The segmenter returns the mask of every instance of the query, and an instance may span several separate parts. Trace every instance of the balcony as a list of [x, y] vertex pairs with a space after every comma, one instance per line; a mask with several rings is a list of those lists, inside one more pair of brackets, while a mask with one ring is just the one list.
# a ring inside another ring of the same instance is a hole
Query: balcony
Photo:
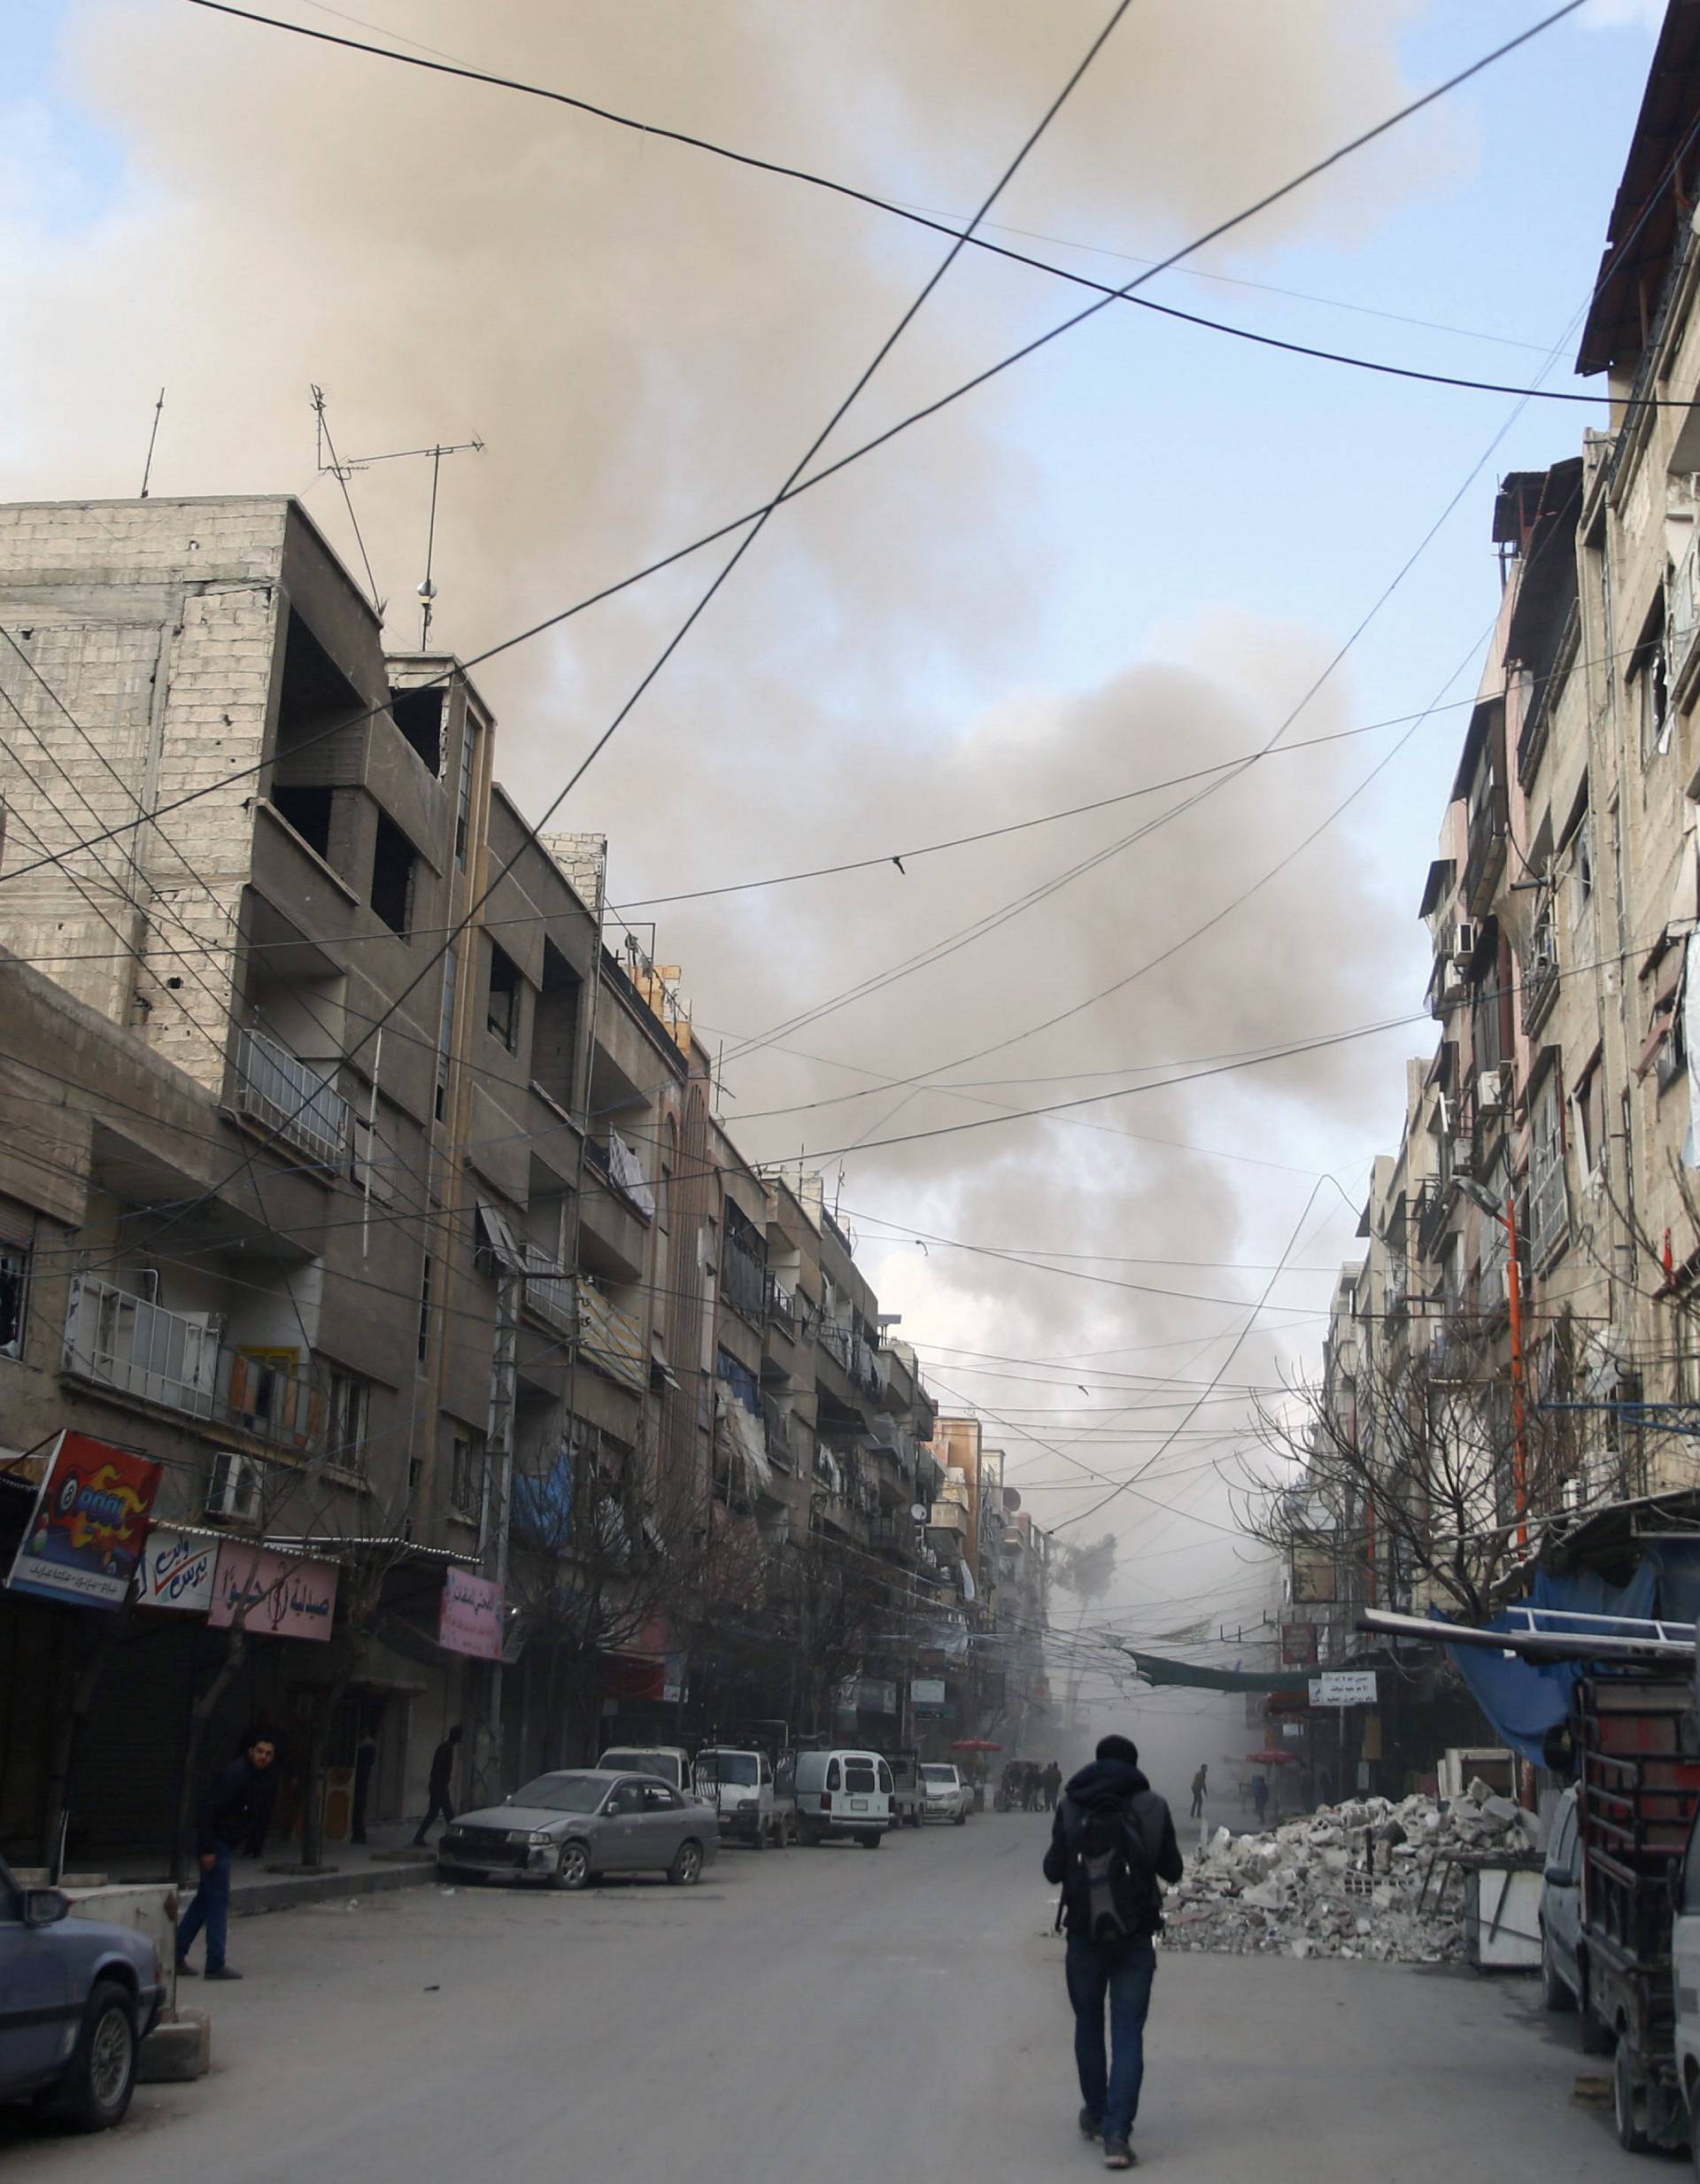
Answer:
[[178, 1313], [94, 1277], [74, 1278], [66, 1323], [64, 1368], [69, 1375], [139, 1401], [246, 1433], [295, 1452], [311, 1452], [322, 1440], [326, 1406], [324, 1391], [314, 1379], [289, 1372], [268, 1359], [224, 1346], [216, 1317]]
[[552, 1256], [536, 1244], [525, 1241], [520, 1247], [524, 1264], [522, 1309], [554, 1332], [570, 1339], [576, 1326], [573, 1280]]
[[649, 1361], [641, 1328], [588, 1281], [579, 1276], [574, 1283], [576, 1292], [578, 1353], [583, 1361], [618, 1383], [641, 1395], [649, 1386]]
[[968, 1511], [959, 1503], [946, 1501], [932, 1504], [928, 1520], [928, 1529], [931, 1532], [947, 1536], [948, 1543], [966, 1542], [968, 1533]]
[[1552, 927], [1549, 919], [1538, 926], [1521, 960], [1521, 1025], [1526, 1034], [1534, 1035], [1547, 1018], [1558, 994], [1560, 973]]
[[768, 1302], [766, 1269], [762, 1260], [729, 1233], [724, 1241], [721, 1256], [721, 1282], [725, 1303], [759, 1328], [765, 1320]]
[[350, 1106], [324, 1078], [321, 1066], [303, 1062], [263, 1031], [247, 1026], [238, 1034], [236, 1058], [235, 1104], [239, 1112], [331, 1173], [347, 1167], [351, 1136]]
[[646, 1222], [653, 1220], [657, 1210], [653, 1189], [645, 1175], [637, 1152], [616, 1133], [610, 1131], [606, 1140], [587, 1138], [585, 1149], [587, 1165], [624, 1204]]
[[796, 1474], [802, 1467], [803, 1430], [792, 1413], [786, 1412], [772, 1396], [763, 1396], [762, 1402], [765, 1444], [769, 1463], [788, 1474]]
[[1463, 892], [1472, 917], [1481, 918], [1491, 908], [1494, 892], [1505, 862], [1507, 826], [1503, 796], [1496, 782], [1481, 782], [1469, 814], [1468, 840]]
[[912, 1521], [888, 1514], [876, 1514], [871, 1518], [869, 1527], [869, 1545], [876, 1550], [907, 1560], [913, 1546], [915, 1528]]
[[787, 1336], [794, 1339], [798, 1317], [797, 1300], [793, 1290], [769, 1272], [765, 1283], [767, 1316]]

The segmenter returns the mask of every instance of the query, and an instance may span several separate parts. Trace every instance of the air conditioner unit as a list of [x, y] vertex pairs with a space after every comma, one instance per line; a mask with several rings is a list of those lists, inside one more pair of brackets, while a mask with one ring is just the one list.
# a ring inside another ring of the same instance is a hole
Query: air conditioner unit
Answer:
[[259, 1520], [263, 1484], [260, 1463], [255, 1459], [236, 1452], [220, 1451], [214, 1455], [206, 1502], [207, 1515], [234, 1522], [251, 1522]]
[[1453, 929], [1450, 953], [1455, 967], [1461, 971], [1466, 969], [1476, 953], [1480, 934], [1478, 926], [1473, 921], [1464, 920], [1458, 923]]
[[1502, 1114], [1508, 1112], [1512, 1105], [1514, 1094], [1512, 1068], [1510, 1064], [1502, 1064], [1480, 1072], [1477, 1080], [1477, 1098], [1479, 1109], [1484, 1113], [1495, 1112]]

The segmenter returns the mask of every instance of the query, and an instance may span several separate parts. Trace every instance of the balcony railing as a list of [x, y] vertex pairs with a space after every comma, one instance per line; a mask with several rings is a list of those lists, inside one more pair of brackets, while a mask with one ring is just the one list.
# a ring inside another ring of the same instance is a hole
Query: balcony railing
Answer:
[[657, 1208], [653, 1189], [644, 1174], [640, 1160], [633, 1149], [611, 1130], [606, 1141], [588, 1137], [585, 1143], [586, 1164], [629, 1209], [646, 1220], [653, 1220]]
[[764, 1319], [767, 1303], [766, 1269], [761, 1259], [730, 1235], [725, 1239], [721, 1265], [722, 1289], [726, 1303], [741, 1314], [759, 1323]]
[[769, 1272], [766, 1279], [766, 1300], [768, 1315], [780, 1325], [783, 1330], [789, 1334], [794, 1331], [796, 1318], [796, 1299], [793, 1291]]
[[576, 1327], [573, 1279], [550, 1253], [528, 1241], [521, 1245], [525, 1266], [522, 1299], [523, 1308], [559, 1334], [570, 1337]]
[[649, 1385], [649, 1364], [641, 1329], [591, 1283], [581, 1277], [576, 1282], [578, 1351], [584, 1361], [616, 1382], [640, 1393]]
[[1523, 955], [1521, 965], [1521, 1023], [1525, 1034], [1534, 1034], [1549, 1012], [1558, 990], [1560, 973], [1551, 928], [1548, 926], [1535, 933], [1531, 945]]
[[324, 1433], [325, 1394], [320, 1384], [267, 1359], [223, 1345], [220, 1323], [210, 1315], [181, 1314], [92, 1276], [73, 1279], [66, 1329], [65, 1370], [137, 1399], [237, 1429], [298, 1452], [307, 1452], [321, 1444]]
[[245, 1027], [239, 1033], [236, 1058], [237, 1108], [298, 1150], [335, 1172], [347, 1166], [350, 1140], [350, 1106], [323, 1077], [321, 1067], [302, 1061], [259, 1028]]

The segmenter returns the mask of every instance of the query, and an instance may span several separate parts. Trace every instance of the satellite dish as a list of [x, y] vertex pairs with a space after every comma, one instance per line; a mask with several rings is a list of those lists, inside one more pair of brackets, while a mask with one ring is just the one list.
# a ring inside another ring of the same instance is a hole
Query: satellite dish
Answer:
[[917, 1522], [925, 1522], [930, 1515], [930, 1505], [917, 1503], [912, 1505], [911, 1513], [912, 1519]]

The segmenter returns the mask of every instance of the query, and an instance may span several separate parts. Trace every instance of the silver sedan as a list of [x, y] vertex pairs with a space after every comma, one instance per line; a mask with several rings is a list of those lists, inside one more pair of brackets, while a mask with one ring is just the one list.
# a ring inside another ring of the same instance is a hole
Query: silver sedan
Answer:
[[653, 1775], [576, 1769], [541, 1775], [510, 1795], [500, 1806], [465, 1813], [447, 1828], [438, 1845], [437, 1865], [443, 1874], [541, 1879], [566, 1890], [578, 1890], [601, 1874], [662, 1871], [674, 1885], [692, 1886], [718, 1854], [721, 1840], [714, 1808], [684, 1797]]

